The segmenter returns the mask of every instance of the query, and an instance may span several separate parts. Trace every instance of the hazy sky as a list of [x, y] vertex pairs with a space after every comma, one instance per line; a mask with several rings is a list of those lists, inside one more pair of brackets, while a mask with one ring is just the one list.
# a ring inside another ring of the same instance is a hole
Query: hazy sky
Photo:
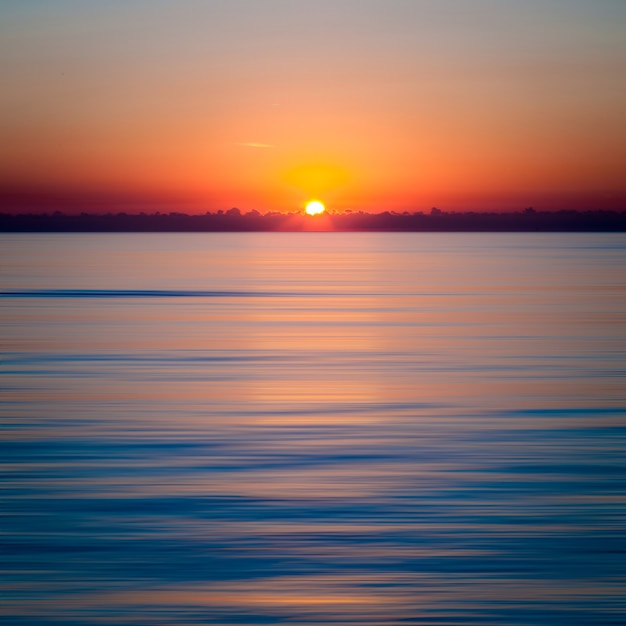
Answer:
[[622, 208], [626, 206], [626, 1], [615, 0], [0, 0], [0, 200], [4, 209], [62, 205], [73, 210], [175, 210], [198, 211], [224, 209], [295, 210], [314, 196], [336, 209], [393, 210], [535, 208]]

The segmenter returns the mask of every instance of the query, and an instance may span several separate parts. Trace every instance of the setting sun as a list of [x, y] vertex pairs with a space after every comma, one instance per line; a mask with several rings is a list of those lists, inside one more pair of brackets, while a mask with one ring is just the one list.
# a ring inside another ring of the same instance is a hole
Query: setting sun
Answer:
[[312, 201], [307, 204], [305, 211], [307, 215], [313, 216], [322, 214], [325, 210], [325, 206], [321, 202], [317, 201]]

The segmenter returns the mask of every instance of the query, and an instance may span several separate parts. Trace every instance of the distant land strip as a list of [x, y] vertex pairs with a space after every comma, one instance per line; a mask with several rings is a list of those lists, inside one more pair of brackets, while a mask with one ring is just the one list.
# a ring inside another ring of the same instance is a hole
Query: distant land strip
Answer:
[[541, 212], [528, 208], [519, 212], [494, 213], [488, 212], [446, 212], [436, 209], [427, 212], [403, 213], [389, 212], [373, 213], [357, 212], [329, 213], [312, 217], [297, 213], [288, 214], [273, 212], [262, 214], [257, 211], [243, 213], [236, 209], [211, 213], [189, 215], [175, 212], [146, 214], [109, 213], [105, 214], [64, 214], [60, 212], [36, 214], [14, 214], [0, 213], [0, 232], [8, 233], [29, 232], [299, 232], [303, 231], [372, 232], [626, 232], [626, 211], [608, 211], [602, 210]]

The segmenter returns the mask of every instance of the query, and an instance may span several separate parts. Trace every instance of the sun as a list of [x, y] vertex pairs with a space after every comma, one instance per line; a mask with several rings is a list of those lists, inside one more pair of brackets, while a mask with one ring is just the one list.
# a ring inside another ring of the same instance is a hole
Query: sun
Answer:
[[307, 215], [313, 216], [322, 214], [325, 210], [324, 204], [318, 201], [312, 201], [307, 204], [305, 211]]

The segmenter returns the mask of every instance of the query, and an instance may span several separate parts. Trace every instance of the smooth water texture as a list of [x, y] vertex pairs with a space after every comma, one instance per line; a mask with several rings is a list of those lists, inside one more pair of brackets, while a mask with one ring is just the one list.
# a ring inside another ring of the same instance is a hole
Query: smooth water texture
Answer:
[[451, 234], [258, 233], [252, 234], [139, 234], [3, 235], [0, 239], [0, 332], [2, 369], [2, 623], [20, 626], [134, 625], [153, 626], [289, 624], [564, 626], [603, 626], [624, 624], [624, 509], [626, 386], [626, 237], [622, 234]]

